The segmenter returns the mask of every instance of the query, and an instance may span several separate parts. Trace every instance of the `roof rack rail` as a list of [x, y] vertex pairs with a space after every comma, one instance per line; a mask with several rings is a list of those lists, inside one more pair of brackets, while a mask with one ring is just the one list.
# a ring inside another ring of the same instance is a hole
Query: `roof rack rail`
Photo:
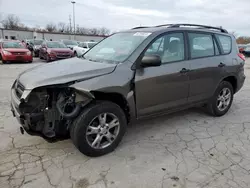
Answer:
[[156, 26], [157, 27], [165, 26], [169, 26], [171, 28], [185, 26], [193, 26], [201, 28], [212, 29], [219, 30], [224, 33], [228, 33], [228, 32], [227, 30], [222, 28], [223, 27], [216, 27], [204, 25], [194, 24], [168, 24], [164, 25]]
[[137, 26], [139, 27], [135, 27], [130, 30], [132, 30], [136, 29], [149, 28], [148, 26]]

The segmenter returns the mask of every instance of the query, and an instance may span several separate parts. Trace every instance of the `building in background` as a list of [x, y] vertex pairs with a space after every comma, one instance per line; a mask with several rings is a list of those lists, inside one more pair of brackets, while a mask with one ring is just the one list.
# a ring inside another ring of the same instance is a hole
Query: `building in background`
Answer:
[[75, 34], [75, 38], [73, 34], [64, 33], [56, 32], [50, 32], [32, 31], [16, 30], [4, 29], [0, 27], [0, 39], [4, 39], [21, 40], [37, 38], [40, 39], [44, 39], [48, 40], [52, 39], [53, 41], [57, 41], [62, 39], [66, 39], [80, 41], [93, 41], [98, 42], [107, 36], [103, 36], [87, 35]]

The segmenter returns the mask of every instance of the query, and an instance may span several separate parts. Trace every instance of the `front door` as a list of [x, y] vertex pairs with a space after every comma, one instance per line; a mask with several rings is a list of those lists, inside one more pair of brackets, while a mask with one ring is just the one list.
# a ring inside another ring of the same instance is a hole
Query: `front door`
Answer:
[[154, 40], [154, 42], [146, 50], [144, 55], [148, 55], [152, 54], [160, 56], [162, 61], [162, 65], [157, 67], [152, 67], [140, 68], [136, 70], [135, 79], [135, 85], [136, 101], [137, 113], [138, 117], [146, 116], [151, 114], [158, 113], [180, 106], [185, 105], [187, 101], [189, 89], [189, 79], [187, 74], [187, 70], [189, 70], [189, 64], [186, 60], [185, 51], [185, 46], [184, 37], [183, 33], [179, 32], [180, 33], [174, 33], [166, 34]]

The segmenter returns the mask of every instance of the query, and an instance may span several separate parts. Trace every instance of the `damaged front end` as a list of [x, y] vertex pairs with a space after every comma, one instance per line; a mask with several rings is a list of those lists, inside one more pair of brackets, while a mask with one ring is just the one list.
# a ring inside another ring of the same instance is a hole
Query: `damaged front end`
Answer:
[[11, 90], [11, 109], [14, 115], [22, 126], [20, 131], [23, 132], [23, 129], [28, 133], [32, 135], [38, 135], [42, 136], [47, 139], [63, 137], [67, 136], [69, 132], [69, 127], [73, 121], [79, 114], [82, 108], [88, 104], [93, 98], [91, 94], [81, 91], [77, 90], [69, 85], [65, 85], [47, 86], [38, 88], [31, 90], [25, 90], [25, 89], [20, 82], [16, 81], [13, 86]]

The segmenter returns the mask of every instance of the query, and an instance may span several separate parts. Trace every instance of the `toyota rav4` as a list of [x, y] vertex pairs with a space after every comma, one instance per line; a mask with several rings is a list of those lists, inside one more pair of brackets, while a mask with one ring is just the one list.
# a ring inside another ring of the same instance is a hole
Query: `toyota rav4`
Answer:
[[126, 130], [127, 124], [142, 118], [164, 114], [179, 110], [201, 105], [207, 108], [208, 112], [214, 116], [222, 116], [228, 111], [232, 103], [234, 94], [240, 90], [245, 80], [244, 69], [245, 60], [243, 55], [239, 53], [235, 38], [224, 29], [220, 28], [201, 25], [187, 24], [168, 24], [152, 27], [139, 27], [114, 34], [100, 42], [81, 57], [63, 60], [35, 67], [25, 71], [18, 76], [11, 89], [11, 107], [13, 114], [21, 125], [21, 133], [25, 131], [32, 135], [40, 135], [47, 139], [54, 139], [70, 136], [75, 146], [84, 154], [90, 156], [101, 156], [114, 150], [120, 142]]

